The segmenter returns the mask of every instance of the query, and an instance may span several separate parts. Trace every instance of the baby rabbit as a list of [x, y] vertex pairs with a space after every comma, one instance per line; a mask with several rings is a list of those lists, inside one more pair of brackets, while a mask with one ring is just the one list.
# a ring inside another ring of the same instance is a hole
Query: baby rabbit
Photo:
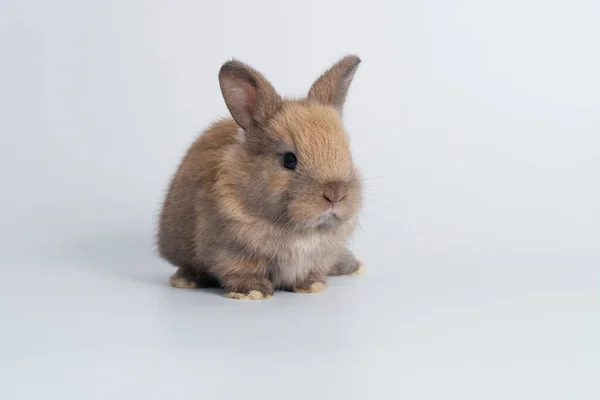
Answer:
[[258, 300], [271, 297], [277, 288], [300, 293], [316, 293], [325, 290], [327, 276], [359, 273], [361, 265], [344, 244], [355, 228], [362, 197], [361, 178], [353, 163], [349, 145], [349, 139], [342, 122], [342, 110], [349, 87], [360, 62], [357, 56], [346, 56], [319, 77], [310, 89], [306, 98], [299, 100], [283, 99], [259, 72], [236, 60], [227, 62], [220, 68], [219, 77], [221, 91], [232, 118], [219, 121], [207, 129], [189, 149], [171, 183], [164, 203], [159, 222], [158, 245], [160, 256], [179, 268], [169, 281], [173, 287], [184, 288], [223, 286], [229, 298]]

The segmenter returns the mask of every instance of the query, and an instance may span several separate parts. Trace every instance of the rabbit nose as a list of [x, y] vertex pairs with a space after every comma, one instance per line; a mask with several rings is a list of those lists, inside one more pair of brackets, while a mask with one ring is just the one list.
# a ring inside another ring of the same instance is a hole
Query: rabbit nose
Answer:
[[348, 187], [346, 183], [339, 181], [331, 182], [324, 185], [323, 190], [323, 197], [331, 203], [337, 203], [343, 200], [346, 196], [348, 192]]

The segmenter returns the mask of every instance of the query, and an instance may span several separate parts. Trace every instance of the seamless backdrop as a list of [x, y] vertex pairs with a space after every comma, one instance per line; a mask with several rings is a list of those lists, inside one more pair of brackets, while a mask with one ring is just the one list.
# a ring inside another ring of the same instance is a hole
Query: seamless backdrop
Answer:
[[[313, 1], [76, 1], [2, 0], [0, 8], [0, 397], [7, 399], [61, 398], [66, 399], [256, 398], [437, 399], [597, 399], [600, 394], [600, 94], [600, 3], [592, 0], [554, 1], [529, 0]], [[369, 267], [367, 276], [333, 279], [324, 295], [305, 296], [280, 293], [267, 302], [247, 303], [224, 299], [219, 291], [179, 291], [166, 285], [172, 269], [154, 254], [156, 217], [168, 182], [185, 150], [207, 124], [228, 114], [218, 88], [217, 71], [232, 56], [257, 67], [284, 95], [302, 95], [323, 70], [346, 53], [357, 53], [363, 60], [350, 90], [344, 116], [356, 159], [366, 178], [366, 201], [361, 226], [350, 245]]]

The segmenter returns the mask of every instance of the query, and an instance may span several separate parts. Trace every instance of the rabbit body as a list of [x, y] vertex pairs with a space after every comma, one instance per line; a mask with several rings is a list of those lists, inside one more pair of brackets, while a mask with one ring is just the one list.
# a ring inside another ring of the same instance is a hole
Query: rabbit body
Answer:
[[240, 299], [262, 299], [270, 297], [276, 289], [313, 293], [326, 289], [326, 276], [356, 273], [360, 264], [344, 245], [356, 226], [362, 199], [360, 174], [354, 166], [349, 147], [349, 139], [342, 122], [342, 108], [348, 88], [359, 62], [358, 57], [348, 56], [337, 63], [317, 80], [304, 100], [283, 100], [261, 74], [241, 62], [231, 61], [223, 65], [219, 74], [222, 93], [233, 118], [216, 122], [197, 139], [186, 154], [170, 184], [159, 221], [158, 246], [160, 255], [179, 269], [171, 279], [172, 286], [185, 288], [223, 286], [230, 297]]

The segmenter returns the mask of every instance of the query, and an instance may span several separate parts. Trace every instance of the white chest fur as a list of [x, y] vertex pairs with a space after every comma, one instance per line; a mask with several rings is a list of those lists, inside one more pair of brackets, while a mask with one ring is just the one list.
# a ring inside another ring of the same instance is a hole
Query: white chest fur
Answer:
[[329, 247], [326, 239], [318, 235], [311, 235], [293, 240], [288, 242], [280, 248], [272, 266], [273, 270], [272, 277], [276, 285], [292, 285], [301, 281], [306, 278], [312, 270], [328, 268], [327, 251]]

